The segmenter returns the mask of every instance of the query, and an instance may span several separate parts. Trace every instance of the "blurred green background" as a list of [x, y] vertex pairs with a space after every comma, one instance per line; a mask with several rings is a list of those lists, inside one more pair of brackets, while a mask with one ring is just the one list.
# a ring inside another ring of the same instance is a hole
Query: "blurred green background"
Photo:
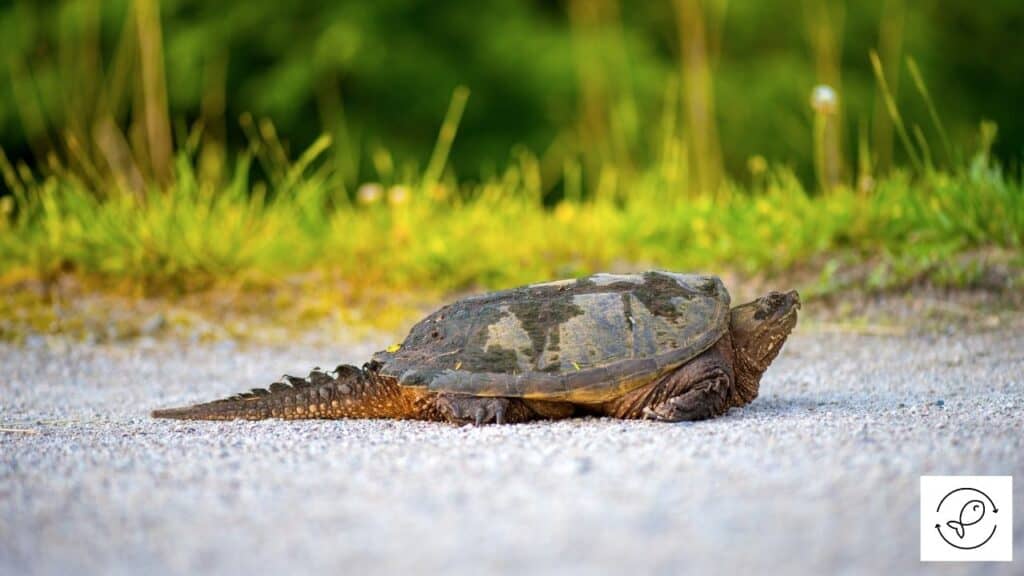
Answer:
[[[808, 297], [848, 289], [909, 290], [921, 282], [1019, 293], [1024, 283], [1024, 185], [1019, 164], [1024, 141], [1022, 0], [975, 3], [908, 0], [731, 2], [724, 0], [534, 0], [319, 2], [311, 0], [5, 0], [0, 12], [0, 340], [29, 333], [75, 331], [64, 304], [89, 301], [75, 294], [225, 298], [250, 293], [252, 310], [280, 310], [287, 318], [353, 317], [380, 324], [403, 315], [390, 296], [497, 288], [603, 270], [670, 269], [714, 272], [743, 279], [741, 287], [781, 281]], [[82, 327], [97, 314], [85, 308]]]
[[[156, 28], [138, 30], [128, 0], [6, 1], [0, 7], [0, 38], [4, 38], [0, 90], [0, 144], [14, 160], [42, 154], [64, 129], [87, 126], [106, 110], [126, 124], [132, 101], [141, 98], [134, 55], [162, 49], [168, 106], [177, 130], [202, 118], [208, 137], [228, 142], [228, 151], [245, 143], [237, 118], [245, 112], [272, 120], [291, 151], [302, 150], [324, 131], [330, 133], [348, 184], [372, 179], [373, 152], [386, 146], [399, 166], [422, 171], [454, 87], [464, 85], [472, 92], [449, 162], [461, 179], [479, 179], [500, 170], [517, 144], [534, 151], [558, 172], [565, 157], [581, 158], [585, 166], [645, 164], [657, 148], [658, 126], [674, 98], [689, 102], [705, 88], [701, 79], [686, 76], [706, 68], [711, 104], [690, 113], [686, 128], [712, 144], [704, 154], [720, 155], [725, 171], [740, 182], [749, 178], [748, 164], [753, 155], [793, 167], [804, 182], [813, 182], [812, 112], [807, 100], [814, 85], [827, 82], [840, 93], [839, 141], [846, 177], [855, 171], [857, 146], [867, 145], [873, 168], [881, 172], [905, 159], [877, 92], [868, 51], [878, 51], [903, 114], [927, 125], [927, 111], [906, 74], [905, 57], [916, 58], [953, 142], [976, 142], [977, 125], [984, 118], [998, 123], [997, 155], [1015, 162], [1024, 146], [1024, 115], [1019, 114], [1024, 75], [1018, 56], [1024, 52], [1024, 4], [1019, 0], [989, 0], [981, 4], [947, 0], [777, 1], [773, 2], [574, 0], [532, 0], [322, 2], [310, 0], [170, 0], [142, 2], [160, 11]], [[711, 114], [716, 121], [701, 127], [690, 114]], [[703, 38], [688, 51], [681, 38]]]

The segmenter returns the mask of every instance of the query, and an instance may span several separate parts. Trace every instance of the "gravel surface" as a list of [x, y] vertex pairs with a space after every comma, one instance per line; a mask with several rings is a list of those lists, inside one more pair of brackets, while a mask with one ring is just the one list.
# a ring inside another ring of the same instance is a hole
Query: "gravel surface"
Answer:
[[[145, 341], [119, 345], [72, 345], [38, 339], [25, 346], [0, 345], [0, 574], [87, 574], [384, 572], [631, 573], [911, 573], [915, 572], [1021, 574], [1024, 547], [1024, 329], [1005, 327], [971, 334], [872, 335], [800, 329], [766, 376], [759, 400], [714, 421], [678, 425], [593, 419], [502, 427], [464, 428], [429, 423], [374, 421], [235, 422], [225, 423], [157, 421], [147, 417], [150, 409], [203, 400], [267, 383], [282, 373], [364, 359], [386, 341], [351, 347], [256, 347]], [[918, 562], [918, 477], [923, 474], [1014, 474], [1017, 509], [1014, 564], [922, 564]]]

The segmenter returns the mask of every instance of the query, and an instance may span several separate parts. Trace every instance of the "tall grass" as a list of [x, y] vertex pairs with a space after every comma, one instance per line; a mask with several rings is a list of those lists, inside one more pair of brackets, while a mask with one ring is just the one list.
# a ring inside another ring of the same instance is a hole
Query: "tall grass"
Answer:
[[[424, 170], [399, 168], [383, 147], [371, 154], [376, 175], [355, 188], [349, 143], [340, 152], [328, 134], [297, 155], [291, 155], [270, 120], [240, 119], [249, 145], [232, 155], [204, 127], [223, 123], [223, 71], [214, 75], [206, 115], [189, 130], [179, 127], [176, 147], [171, 136], [155, 0], [136, 1], [121, 44], [109, 69], [96, 71], [106, 82], [87, 91], [95, 97], [53, 142], [36, 151], [37, 164], [13, 163], [0, 151], [0, 177], [13, 194], [0, 198], [0, 278], [50, 281], [69, 271], [108, 285], [189, 290], [230, 282], [275, 283], [288, 276], [316, 271], [367, 289], [456, 289], [474, 285], [495, 287], [600, 269], [646, 266], [770, 273], [841, 254], [859, 259], [886, 258], [926, 268], [942, 264], [952, 253], [993, 246], [1019, 252], [1024, 238], [1024, 186], [1018, 177], [1005, 175], [989, 154], [995, 127], [983, 127], [980, 149], [965, 163], [962, 150], [950, 143], [920, 71], [909, 61], [910, 75], [926, 106], [946, 162], [939, 165], [920, 126], [908, 131], [880, 57], [871, 54], [888, 123], [896, 129], [912, 163], [910, 171], [897, 169], [868, 186], [877, 154], [861, 136], [856, 187], [845, 178], [835, 119], [822, 117], [814, 139], [820, 150], [820, 191], [808, 190], [790, 170], [751, 158], [749, 184], [741, 185], [723, 175], [714, 122], [712, 63], [701, 1], [676, 1], [682, 40], [682, 82], [669, 84], [650, 160], [628, 153], [632, 137], [623, 118], [601, 118], [621, 109], [609, 104], [593, 71], [580, 71], [584, 84], [592, 82], [594, 130], [607, 130], [614, 149], [599, 166], [586, 168], [578, 158], [568, 158], [552, 172], [549, 160], [521, 149], [505, 167], [479, 180], [459, 180], [445, 167], [470, 91], [456, 89]], [[834, 30], [813, 41], [823, 76], [839, 90]], [[29, 95], [21, 99], [27, 124], [51, 135]], [[32, 81], [28, 66], [22, 66], [17, 93], [30, 94]], [[585, 3], [570, 3], [583, 23], [595, 18]], [[817, 5], [822, 23], [838, 19]]]
[[991, 245], [1019, 251], [1024, 233], [1024, 185], [1003, 175], [985, 154], [977, 155], [970, 169], [958, 174], [931, 172], [915, 178], [901, 171], [880, 182], [870, 196], [842, 186], [823, 196], [809, 191], [785, 168], [769, 169], [752, 190], [727, 184], [719, 195], [678, 195], [677, 174], [663, 166], [647, 170], [634, 180], [619, 179], [611, 169], [603, 193], [566, 199], [549, 208], [543, 204], [535, 158], [527, 153], [497, 176], [477, 184], [436, 177], [453, 126], [446, 124], [430, 171], [388, 185], [364, 184], [352, 203], [326, 161], [330, 141], [325, 136], [292, 162], [269, 151], [281, 149], [263, 138], [253, 146], [273, 177], [265, 181], [253, 177], [254, 152], [240, 155], [225, 186], [204, 182], [197, 174], [195, 146], [180, 150], [174, 160], [172, 186], [146, 188], [142, 193], [100, 195], [75, 174], [58, 166], [39, 175], [0, 159], [0, 168], [16, 196], [3, 204], [7, 217], [0, 221], [0, 273], [10, 278], [52, 278], [67, 270], [102, 279], [155, 287], [198, 288], [224, 281], [275, 282], [286, 276], [316, 270], [366, 288], [455, 289], [473, 285], [500, 286], [605, 268], [651, 265], [680, 269], [739, 270], [750, 273], [779, 271], [836, 252], [869, 257], [877, 253], [930, 265], [960, 251]]

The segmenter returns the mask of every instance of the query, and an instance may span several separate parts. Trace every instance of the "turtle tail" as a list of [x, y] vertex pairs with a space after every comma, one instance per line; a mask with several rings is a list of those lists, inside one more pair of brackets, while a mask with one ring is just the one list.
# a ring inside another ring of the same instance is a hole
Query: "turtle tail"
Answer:
[[392, 418], [416, 418], [419, 411], [416, 401], [408, 396], [393, 379], [380, 376], [374, 364], [367, 364], [360, 368], [349, 365], [340, 365], [331, 373], [315, 368], [305, 379], [286, 375], [266, 389], [255, 389], [223, 399], [191, 406], [152, 411], [152, 417], [188, 420], [232, 420], [239, 419], [256, 420], [272, 418], [293, 419]]

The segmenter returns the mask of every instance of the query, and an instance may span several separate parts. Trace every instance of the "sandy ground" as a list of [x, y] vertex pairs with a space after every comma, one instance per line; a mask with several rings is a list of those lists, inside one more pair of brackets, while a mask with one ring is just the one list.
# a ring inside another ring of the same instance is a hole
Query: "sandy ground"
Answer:
[[[364, 359], [385, 341], [353, 347], [255, 347], [146, 341], [117, 345], [72, 345], [36, 340], [25, 346], [0, 345], [0, 569], [1, 574], [323, 573], [664, 573], [953, 573], [1022, 574], [1024, 546], [1024, 329], [1006, 326], [986, 331], [872, 335], [800, 329], [771, 368], [755, 403], [713, 421], [677, 425], [592, 419], [502, 427], [462, 428], [439, 424], [377, 421], [189, 423], [150, 420], [150, 409], [203, 400], [267, 383], [282, 373]], [[1017, 509], [1014, 564], [922, 564], [918, 562], [918, 481], [921, 474], [1014, 474]]]

